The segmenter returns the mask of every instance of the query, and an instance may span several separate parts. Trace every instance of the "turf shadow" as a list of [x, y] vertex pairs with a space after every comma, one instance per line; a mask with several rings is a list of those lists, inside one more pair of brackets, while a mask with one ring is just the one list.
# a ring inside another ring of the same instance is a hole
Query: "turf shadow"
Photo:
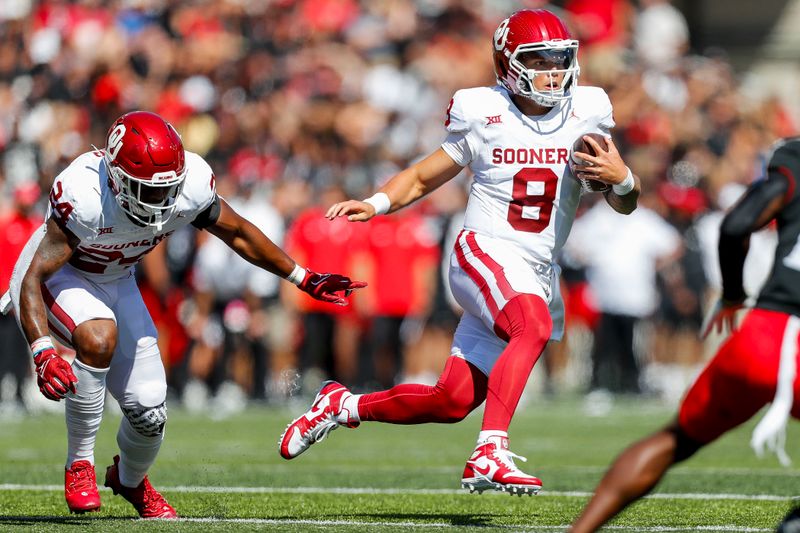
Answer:
[[455, 526], [497, 527], [497, 518], [502, 515], [487, 514], [485, 513], [478, 515], [451, 513], [358, 513], [351, 516], [354, 518], [357, 517], [391, 521], [394, 520], [400, 521], [404, 520], [419, 521], [422, 525], [425, 521], [434, 522], [445, 522]]
[[25, 516], [0, 516], [0, 525], [14, 525], [21, 526], [42, 523], [81, 526], [85, 526], [89, 523], [99, 523], [105, 521], [117, 521], [128, 517], [110, 516], [69, 516], [47, 515], [35, 516], [37, 515], [27, 515]]

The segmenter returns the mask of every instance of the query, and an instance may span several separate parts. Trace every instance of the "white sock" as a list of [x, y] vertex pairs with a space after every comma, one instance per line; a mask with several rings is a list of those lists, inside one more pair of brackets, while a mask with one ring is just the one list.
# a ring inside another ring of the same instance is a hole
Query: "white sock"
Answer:
[[337, 422], [344, 424], [356, 422], [360, 422], [360, 419], [358, 409], [358, 400], [363, 395], [357, 395], [349, 394], [343, 399], [341, 409], [336, 418]]
[[72, 364], [72, 370], [78, 380], [75, 394], [68, 394], [65, 401], [65, 415], [68, 434], [68, 446], [66, 467], [69, 468], [75, 461], [87, 460], [94, 465], [94, 457], [93, 453], [97, 432], [101, 423], [106, 389], [106, 378], [109, 368], [101, 369], [91, 367], [81, 362], [76, 358]]
[[479, 432], [477, 443], [482, 444], [488, 441], [490, 437], [496, 437], [503, 438], [503, 437], [507, 439], [508, 435], [506, 431], [492, 430], [484, 430]]
[[155, 460], [164, 437], [164, 433], [154, 436], [144, 436], [134, 430], [127, 418], [123, 416], [120, 425], [117, 435], [117, 441], [120, 451], [120, 460], [118, 466], [119, 479], [122, 485], [133, 488], [137, 487], [143, 480]]

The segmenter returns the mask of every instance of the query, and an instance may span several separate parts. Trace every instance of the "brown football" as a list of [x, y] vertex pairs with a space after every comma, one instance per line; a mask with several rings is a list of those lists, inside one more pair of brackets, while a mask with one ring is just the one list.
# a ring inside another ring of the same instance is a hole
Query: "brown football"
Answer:
[[608, 145], [606, 139], [602, 134], [596, 133], [588, 133], [578, 137], [573, 144], [569, 160], [570, 168], [573, 174], [581, 183], [584, 190], [588, 192], [602, 192], [612, 188], [609, 184], [593, 179], [587, 174], [577, 172], [573, 166], [583, 164], [583, 160], [574, 157], [574, 152], [582, 152], [593, 156], [597, 155], [593, 147], [583, 139], [584, 136], [593, 138], [600, 146], [604, 150], [608, 150]]

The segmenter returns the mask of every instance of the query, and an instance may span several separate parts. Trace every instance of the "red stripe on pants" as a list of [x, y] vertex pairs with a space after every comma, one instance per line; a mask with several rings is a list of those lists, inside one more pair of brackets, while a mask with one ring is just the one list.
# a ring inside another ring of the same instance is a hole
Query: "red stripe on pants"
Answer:
[[493, 297], [487, 281], [483, 277], [467, 260], [461, 245], [461, 236], [465, 234], [469, 235], [471, 234], [463, 229], [456, 242], [455, 249], [457, 258], [459, 265], [470, 278], [478, 287], [489, 309], [494, 320], [499, 312], [498, 306]]
[[45, 284], [41, 285], [43, 298], [51, 313], [60, 323], [66, 327], [71, 334], [75, 331], [76, 326], [73, 320], [57, 302]]
[[474, 256], [478, 258], [493, 274], [500, 290], [506, 300], [510, 300], [518, 294], [510, 285], [502, 267], [492, 258], [487, 254], [481, 250], [478, 244], [474, 233], [468, 232], [466, 235], [466, 241]]

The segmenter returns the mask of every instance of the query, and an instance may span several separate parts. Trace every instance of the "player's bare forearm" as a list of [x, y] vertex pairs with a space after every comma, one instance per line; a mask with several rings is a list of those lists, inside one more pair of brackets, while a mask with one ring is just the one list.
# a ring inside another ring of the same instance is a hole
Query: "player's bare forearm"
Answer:
[[42, 284], [53, 274], [68, 262], [77, 244], [77, 239], [59, 226], [51, 218], [47, 223], [45, 235], [34, 255], [33, 259], [22, 280], [20, 296], [20, 322], [25, 335], [29, 343], [49, 334], [46, 309], [42, 294]]
[[611, 189], [605, 192], [604, 195], [607, 202], [615, 211], [626, 215], [631, 213], [638, 207], [638, 198], [641, 193], [641, 183], [637, 175], [633, 175], [635, 183], [633, 190], [627, 194], [623, 195], [618, 195]]
[[[428, 194], [457, 175], [463, 168], [454, 161], [443, 149], [440, 148], [427, 157], [392, 177], [379, 191], [387, 196], [389, 201], [388, 213], [396, 211], [410, 204]], [[326, 213], [325, 217], [332, 220], [340, 216], [347, 216], [350, 221], [366, 222], [377, 214], [376, 206], [368, 202], [355, 200], [349, 200], [332, 205]]]
[[455, 162], [443, 149], [440, 148], [427, 157], [399, 173], [383, 186], [379, 191], [387, 194], [391, 202], [390, 213], [414, 202], [433, 191], [457, 175], [463, 168]]
[[295, 261], [276, 245], [258, 228], [235, 212], [224, 200], [220, 199], [221, 205], [220, 215], [216, 223], [205, 229], [219, 238], [224, 242], [240, 256], [249, 262], [280, 277], [285, 278], [291, 273], [295, 265]]

